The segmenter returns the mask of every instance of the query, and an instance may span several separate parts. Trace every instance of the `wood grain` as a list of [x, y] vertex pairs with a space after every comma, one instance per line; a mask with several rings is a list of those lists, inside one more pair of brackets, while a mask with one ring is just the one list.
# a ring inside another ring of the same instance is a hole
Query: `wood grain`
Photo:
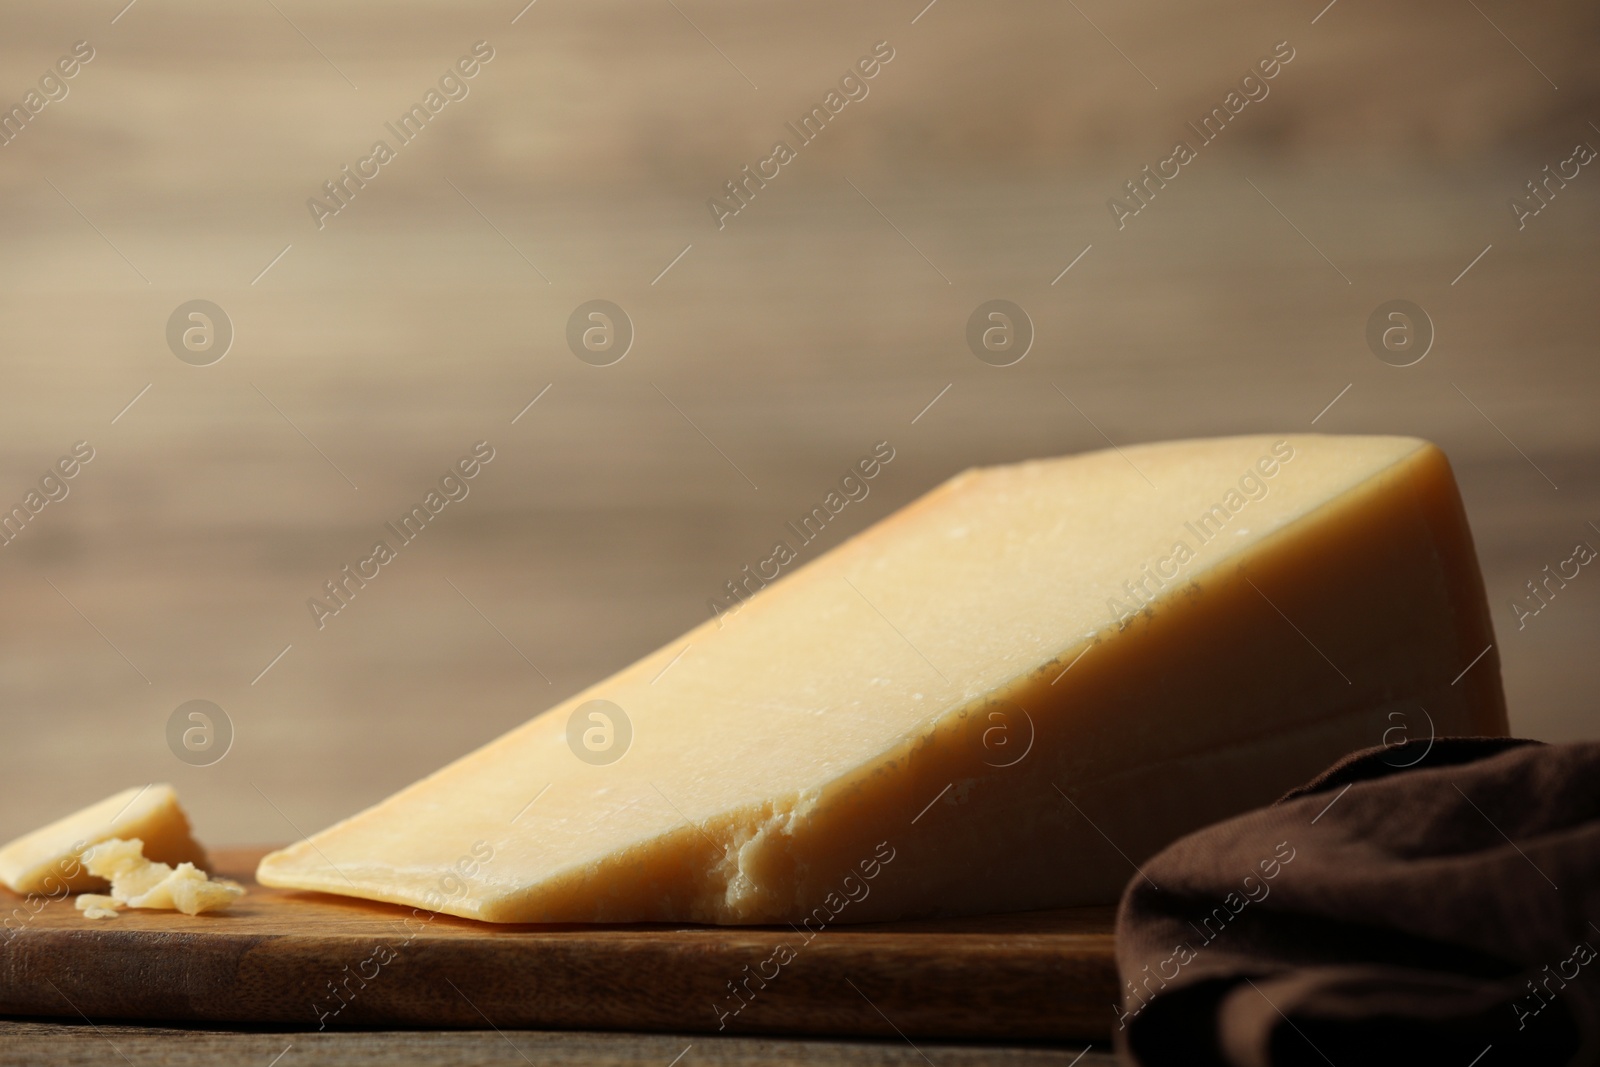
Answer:
[[35, 1067], [44, 1061], [61, 1067], [97, 1067], [126, 1060], [142, 1067], [212, 1067], [220, 1062], [255, 1067], [318, 1067], [329, 1064], [388, 1067], [398, 1064], [447, 1063], [457, 1067], [523, 1067], [527, 1064], [596, 1067], [661, 1067], [805, 1065], [809, 1067], [924, 1067], [931, 1062], [943, 1067], [1114, 1067], [1116, 1061], [1103, 1044], [1054, 1048], [915, 1042], [897, 1038], [889, 1041], [830, 1041], [668, 1034], [526, 1031], [260, 1032], [178, 1029], [157, 1026], [95, 1025], [29, 1021], [0, 1022], [0, 1067]]
[[[263, 849], [218, 851], [218, 871], [248, 884], [250, 894], [226, 913], [193, 917], [163, 912], [126, 912], [112, 920], [87, 921], [66, 901], [47, 903], [0, 946], [0, 1015], [266, 1024], [316, 1031], [362, 1027], [533, 1028], [1049, 1041], [1107, 1037], [1117, 990], [1109, 907], [942, 921], [868, 925], [822, 931], [808, 943], [792, 929], [673, 926], [496, 926], [377, 903], [260, 887], [249, 877]], [[752, 980], [741, 1011], [729, 991], [782, 943], [793, 946], [795, 956], [771, 981]]]

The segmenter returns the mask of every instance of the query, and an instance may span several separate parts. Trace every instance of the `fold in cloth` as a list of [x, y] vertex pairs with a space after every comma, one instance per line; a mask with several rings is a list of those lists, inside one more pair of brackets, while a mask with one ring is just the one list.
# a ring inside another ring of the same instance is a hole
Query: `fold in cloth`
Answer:
[[1115, 929], [1122, 996], [1115, 1033], [1119, 1053], [1139, 1067], [1260, 1067], [1439, 1063], [1464, 1067], [1597, 1062], [1600, 1052], [1600, 743], [1549, 745], [1511, 739], [1461, 738], [1417, 741], [1355, 753], [1269, 807], [1215, 825], [1179, 840], [1145, 864], [1123, 895]]

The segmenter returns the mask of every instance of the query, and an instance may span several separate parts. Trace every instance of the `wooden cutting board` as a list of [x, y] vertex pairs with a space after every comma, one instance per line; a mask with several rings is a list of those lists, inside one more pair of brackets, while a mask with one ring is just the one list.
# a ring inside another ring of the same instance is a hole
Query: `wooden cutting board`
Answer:
[[127, 911], [110, 920], [84, 920], [69, 900], [31, 903], [0, 888], [8, 921], [0, 934], [0, 1015], [274, 1024], [303, 1029], [374, 1027], [589, 1029], [1029, 1040], [1097, 1039], [1109, 1035], [1117, 993], [1109, 907], [950, 920], [835, 927], [806, 938], [791, 927], [489, 925], [380, 903], [260, 887], [251, 876], [263, 849], [215, 851], [217, 872], [246, 884], [250, 892], [228, 912], [192, 917], [170, 912]]

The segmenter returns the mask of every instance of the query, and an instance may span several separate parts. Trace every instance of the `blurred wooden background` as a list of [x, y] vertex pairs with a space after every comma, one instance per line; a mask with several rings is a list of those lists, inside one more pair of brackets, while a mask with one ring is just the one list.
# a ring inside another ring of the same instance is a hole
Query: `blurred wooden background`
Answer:
[[[1600, 577], [1586, 569], [1520, 632], [1509, 601], [1581, 539], [1600, 547], [1597, 252], [1600, 172], [1586, 166], [1519, 232], [1507, 200], [1600, 132], [1599, 10], [1574, 3], [1209, 0], [1191, 5], [897, 0], [750, 5], [721, 0], [426, 4], [71, 2], [0, 14], [0, 102], [18, 101], [77, 40], [96, 55], [0, 154], [0, 505], [19, 504], [54, 460], [85, 439], [97, 456], [0, 554], [0, 840], [134, 782], [174, 781], [208, 842], [283, 841], [354, 812], [700, 622], [712, 597], [878, 440], [898, 457], [824, 536], [827, 548], [965, 467], [1151, 439], [1280, 429], [1419, 434], [1441, 443], [1456, 463], [1488, 578], [1515, 731], [1553, 740], [1596, 736]], [[305, 603], [482, 438], [497, 457], [431, 528], [319, 632]], [[720, 232], [705, 204], [881, 40], [896, 52], [869, 88]], [[1296, 56], [1227, 130], [1119, 232], [1105, 204], [1283, 40]], [[495, 52], [469, 87], [320, 231], [305, 206], [481, 39]], [[1362, 340], [1368, 314], [1394, 297], [1421, 303], [1438, 329], [1428, 357], [1406, 369], [1380, 363]], [[965, 346], [967, 315], [991, 297], [1016, 301], [1037, 326], [1032, 352], [1006, 369], [982, 364]], [[624, 306], [638, 334], [626, 359], [604, 369], [579, 362], [564, 341], [568, 314], [594, 297]], [[237, 730], [231, 752], [208, 768], [185, 765], [166, 746], [168, 715], [196, 697], [221, 705]], [[230, 353], [208, 368], [181, 363], [164, 340], [172, 310], [201, 297], [223, 306], [237, 331]]]

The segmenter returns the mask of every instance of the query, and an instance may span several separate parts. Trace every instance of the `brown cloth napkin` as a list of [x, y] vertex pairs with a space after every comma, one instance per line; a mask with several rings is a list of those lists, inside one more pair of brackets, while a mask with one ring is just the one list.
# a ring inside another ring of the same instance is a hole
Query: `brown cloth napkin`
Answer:
[[1600, 743], [1549, 745], [1511, 739], [1443, 738], [1357, 752], [1274, 804], [1184, 837], [1146, 863], [1124, 893], [1117, 919], [1117, 957], [1123, 987], [1115, 1042], [1124, 1059], [1141, 1067], [1445, 1064], [1467, 1067], [1598, 1062], [1600, 1053]]

